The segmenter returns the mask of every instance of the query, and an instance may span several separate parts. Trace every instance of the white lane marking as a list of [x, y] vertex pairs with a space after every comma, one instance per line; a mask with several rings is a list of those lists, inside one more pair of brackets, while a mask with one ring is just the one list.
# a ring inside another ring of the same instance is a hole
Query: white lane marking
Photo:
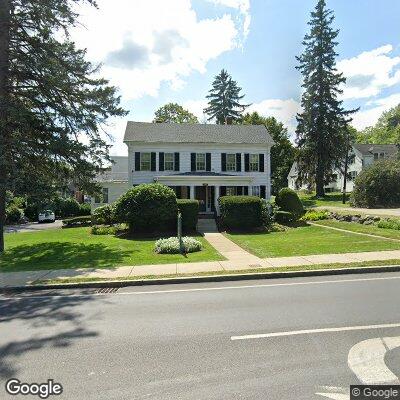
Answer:
[[[224, 290], [254, 289], [258, 288], [277, 287], [294, 286], [315, 285], [334, 284], [378, 281], [395, 280], [399, 280], [400, 276], [394, 276], [390, 277], [360, 278], [320, 281], [296, 282], [288, 283], [266, 284], [235, 286], [228, 286], [204, 288], [179, 289], [147, 291], [129, 292], [118, 292], [111, 294], [104, 293], [57, 295], [49, 295], [33, 296], [29, 297], [25, 296], [13, 296], [12, 299], [41, 298], [45, 298], [52, 297], [56, 298], [73, 297], [107, 296], [126, 295], [138, 295], [159, 294], [187, 292], [217, 291]], [[12, 298], [0, 298], [0, 301], [10, 300]], [[280, 279], [279, 277], [274, 279]], [[2, 288], [6, 290], [8, 288]]]
[[238, 336], [232, 336], [231, 339], [232, 341], [239, 340], [258, 339], [263, 338], [269, 338], [290, 336], [311, 334], [322, 333], [343, 332], [347, 331], [368, 330], [376, 329], [393, 328], [400, 327], [400, 323], [394, 323], [390, 324], [371, 325], [361, 326], [340, 327], [334, 328], [324, 328], [316, 329], [302, 330], [282, 332], [275, 332], [263, 334], [258, 334]]
[[400, 337], [388, 337], [384, 338], [377, 338], [365, 340], [352, 347], [348, 355], [348, 364], [350, 368], [355, 374], [362, 384], [370, 385], [383, 384], [399, 384], [400, 382], [398, 378], [385, 364], [385, 354], [389, 351], [394, 349], [400, 347]]

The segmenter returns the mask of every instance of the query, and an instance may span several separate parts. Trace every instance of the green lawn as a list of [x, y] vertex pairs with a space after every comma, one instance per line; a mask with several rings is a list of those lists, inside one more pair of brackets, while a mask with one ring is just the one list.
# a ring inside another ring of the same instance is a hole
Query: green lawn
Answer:
[[226, 236], [250, 252], [262, 258], [271, 257], [297, 256], [308, 255], [337, 253], [360, 252], [387, 250], [395, 250], [400, 249], [400, 242], [396, 242], [348, 233], [336, 231], [320, 227], [308, 225], [290, 229], [284, 232], [263, 233], [251, 234], [237, 234], [231, 233]]
[[300, 192], [298, 194], [305, 208], [322, 207], [326, 206], [343, 207], [350, 207], [349, 201], [349, 194], [346, 195], [346, 199], [347, 199], [345, 204], [342, 203], [342, 193], [339, 192], [327, 193], [325, 197], [321, 199], [315, 197], [315, 193], [311, 194], [307, 194]]
[[353, 223], [337, 221], [333, 220], [322, 220], [313, 222], [318, 224], [347, 230], [355, 232], [376, 235], [400, 240], [400, 230], [380, 228], [374, 225], [365, 225], [357, 223]]
[[32, 270], [74, 268], [106, 268], [127, 265], [133, 265], [177, 263], [223, 260], [224, 258], [200, 236], [197, 237], [203, 244], [203, 250], [199, 252], [190, 254], [185, 257], [181, 255], [161, 255], [154, 253], [154, 245], [155, 239], [128, 239], [111, 236], [96, 236], [90, 234], [90, 228], [72, 228], [26, 233], [11, 233], [5, 235], [6, 250], [4, 254], [0, 256], [0, 271], [25, 271]]

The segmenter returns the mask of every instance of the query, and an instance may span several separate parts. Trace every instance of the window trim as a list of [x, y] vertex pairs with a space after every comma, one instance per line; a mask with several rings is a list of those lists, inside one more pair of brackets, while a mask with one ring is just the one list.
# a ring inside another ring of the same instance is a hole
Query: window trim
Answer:
[[[237, 172], [236, 153], [226, 153], [226, 168], [225, 168], [227, 172]], [[230, 157], [234, 160], [229, 162], [228, 160]]]
[[[249, 154], [249, 171], [252, 172], [259, 172], [260, 168], [259, 159], [259, 154], [256, 154], [252, 153], [254, 154]], [[255, 160], [257, 161], [252, 161], [252, 157]]]
[[[207, 167], [206, 162], [206, 153], [196, 153], [195, 161], [196, 171], [203, 172], [205, 172]], [[204, 161], [199, 161], [198, 158], [199, 155], [204, 156]], [[204, 163], [204, 168], [200, 168], [198, 167], [199, 163]]]
[[[174, 171], [175, 169], [175, 153], [167, 152], [169, 153], [164, 153], [164, 171]], [[167, 168], [167, 163], [171, 164], [172, 162], [172, 168]], [[171, 160], [167, 161], [167, 156], [171, 156]]]
[[[151, 161], [152, 155], [151, 157], [151, 152], [141, 152], [140, 155], [140, 171], [144, 171], [148, 172], [151, 171]], [[149, 159], [148, 161], [144, 161], [143, 159], [143, 155], [148, 155]], [[144, 168], [144, 164], [142, 163], [148, 163], [148, 169], [146, 168]]]

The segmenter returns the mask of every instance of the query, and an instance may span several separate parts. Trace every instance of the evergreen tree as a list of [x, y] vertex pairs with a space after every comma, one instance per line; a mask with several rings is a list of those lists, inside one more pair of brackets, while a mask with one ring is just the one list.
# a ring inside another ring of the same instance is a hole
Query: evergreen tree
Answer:
[[216, 76], [212, 84], [212, 88], [206, 98], [209, 99], [208, 103], [208, 107], [204, 109], [204, 113], [209, 116], [208, 121], [215, 119], [218, 124], [230, 124], [240, 119], [240, 116], [249, 105], [240, 104], [240, 102], [244, 97], [244, 95], [239, 95], [242, 89], [238, 86], [237, 82], [233, 80], [226, 70], [222, 69], [219, 75]]
[[85, 60], [85, 50], [78, 49], [68, 36], [68, 30], [77, 23], [77, 4], [85, 2], [95, 6], [95, 0], [0, 0], [0, 253], [4, 250], [3, 228], [5, 219], [5, 191], [14, 182], [23, 182], [28, 191], [62, 175], [78, 182], [90, 180], [101, 168], [104, 160], [108, 158], [108, 149], [102, 128], [110, 116], [123, 116], [125, 112], [119, 105], [120, 100], [114, 87], [109, 86], [107, 81], [98, 76], [98, 67]]
[[180, 105], [176, 103], [169, 103], [156, 110], [155, 115], [153, 122], [176, 123], [191, 123], [195, 124], [199, 122], [196, 116], [184, 108]]
[[342, 101], [337, 98], [342, 92], [340, 85], [344, 84], [346, 80], [336, 67], [336, 60], [337, 54], [335, 48], [337, 44], [336, 39], [340, 30], [334, 30], [332, 26], [334, 19], [333, 11], [327, 9], [325, 0], [319, 0], [315, 9], [311, 14], [311, 19], [309, 23], [311, 30], [305, 37], [303, 44], [305, 48], [304, 53], [297, 58], [299, 64], [297, 68], [303, 74], [303, 86], [304, 90], [301, 103], [303, 112], [296, 117], [298, 121], [296, 142], [299, 148], [299, 161], [300, 179], [307, 182], [315, 181], [317, 197], [324, 196], [324, 186], [331, 181], [334, 168], [343, 153], [343, 149], [346, 145], [346, 139], [344, 135], [346, 125], [351, 121], [349, 115], [357, 110], [348, 111], [343, 108]]
[[244, 124], [259, 125], [264, 125], [270, 134], [274, 142], [274, 144], [271, 149], [271, 173], [272, 193], [277, 194], [281, 188], [288, 186], [288, 175], [296, 155], [296, 150], [290, 141], [287, 129], [282, 123], [277, 121], [275, 117], [265, 117], [261, 116], [256, 112], [244, 114], [241, 122]]

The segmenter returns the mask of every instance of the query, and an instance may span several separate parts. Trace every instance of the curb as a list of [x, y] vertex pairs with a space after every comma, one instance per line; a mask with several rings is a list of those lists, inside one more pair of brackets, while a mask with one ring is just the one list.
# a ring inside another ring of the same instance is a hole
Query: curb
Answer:
[[375, 266], [356, 268], [323, 269], [319, 270], [287, 271], [277, 272], [245, 273], [240, 274], [220, 275], [193, 276], [155, 279], [126, 280], [114, 281], [98, 281], [78, 283], [70, 283], [33, 285], [8, 287], [0, 289], [0, 294], [11, 292], [38, 291], [56, 289], [77, 289], [100, 288], [118, 288], [134, 286], [160, 285], [215, 282], [249, 280], [266, 279], [280, 279], [300, 277], [327, 276], [374, 273], [396, 272], [400, 272], [400, 265], [393, 265], [391, 266]]

